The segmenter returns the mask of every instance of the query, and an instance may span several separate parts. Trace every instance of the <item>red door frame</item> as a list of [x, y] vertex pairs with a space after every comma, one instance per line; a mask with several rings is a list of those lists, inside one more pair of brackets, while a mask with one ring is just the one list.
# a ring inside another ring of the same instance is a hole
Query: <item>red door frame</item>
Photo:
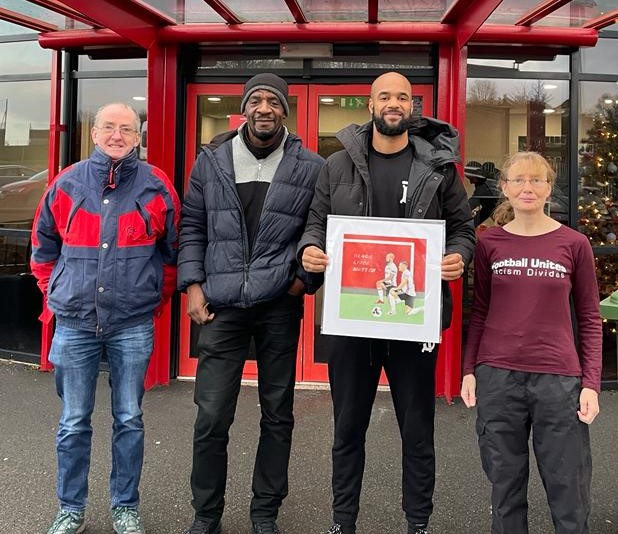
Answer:
[[[197, 101], [199, 96], [241, 96], [243, 91], [243, 84], [188, 84], [187, 91], [186, 124], [185, 147], [184, 191], [186, 191], [192, 166], [197, 155], [195, 149], [197, 119]], [[195, 377], [197, 365], [197, 359], [189, 354], [190, 346], [190, 320], [185, 312], [187, 303], [184, 292], [180, 297], [181, 307], [179, 330], [179, 358], [178, 377]], [[297, 128], [296, 133], [306, 144], [307, 136], [307, 85], [290, 85], [289, 90], [289, 95], [297, 97]], [[301, 335], [299, 339], [297, 354], [296, 381], [302, 380], [303, 327], [301, 324]], [[244, 367], [243, 374], [243, 379], [257, 379], [257, 365], [255, 361], [247, 360]]]
[[[318, 104], [320, 96], [369, 96], [371, 86], [367, 84], [349, 84], [345, 85], [309, 85], [308, 139], [307, 144], [309, 149], [317, 152], [318, 148], [319, 121], [318, 112]], [[315, 297], [309, 295], [305, 300], [305, 309], [303, 331], [304, 345], [303, 350], [304, 354], [303, 361], [303, 381], [328, 382], [328, 371], [326, 363], [315, 362], [314, 346], [315, 302]], [[422, 114], [426, 116], [433, 116], [433, 85], [413, 85], [413, 96], [421, 96], [423, 104]], [[386, 383], [386, 377], [382, 374], [381, 383]], [[367, 120], [371, 119], [367, 114]]]

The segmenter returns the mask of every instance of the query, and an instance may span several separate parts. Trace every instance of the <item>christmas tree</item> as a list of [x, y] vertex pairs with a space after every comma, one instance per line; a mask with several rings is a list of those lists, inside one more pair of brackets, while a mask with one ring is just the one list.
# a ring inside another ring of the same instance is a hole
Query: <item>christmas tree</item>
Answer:
[[600, 99], [592, 119], [592, 127], [587, 131], [588, 137], [580, 149], [580, 181], [578, 205], [579, 215], [579, 230], [590, 238], [591, 244], [596, 246], [615, 245], [618, 226], [618, 95], [613, 96], [605, 95]]

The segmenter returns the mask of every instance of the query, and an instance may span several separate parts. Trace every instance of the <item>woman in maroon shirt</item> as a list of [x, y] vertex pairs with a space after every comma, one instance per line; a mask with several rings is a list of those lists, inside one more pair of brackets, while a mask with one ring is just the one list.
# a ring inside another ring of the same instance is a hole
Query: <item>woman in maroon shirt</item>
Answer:
[[[591, 456], [588, 427], [599, 412], [598, 395], [600, 384], [602, 336], [597, 284], [592, 249], [586, 237], [548, 217], [543, 211], [555, 181], [555, 173], [543, 156], [533, 152], [519, 152], [510, 157], [502, 168], [501, 187], [506, 200], [496, 209], [494, 217], [498, 225], [483, 232], [479, 238], [475, 255], [474, 303], [464, 361], [464, 373], [461, 394], [467, 407], [477, 406], [477, 429], [482, 465], [492, 485], [492, 534], [527, 534], [527, 489], [529, 473], [528, 442], [531, 430], [533, 447], [557, 534], [587, 534], [590, 509]], [[578, 343], [576, 347], [572, 326], [571, 299], [577, 321]]]

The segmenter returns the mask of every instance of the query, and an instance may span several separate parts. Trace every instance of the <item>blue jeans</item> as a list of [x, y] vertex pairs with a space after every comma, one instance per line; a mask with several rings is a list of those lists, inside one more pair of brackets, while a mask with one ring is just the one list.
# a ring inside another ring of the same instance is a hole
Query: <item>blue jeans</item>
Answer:
[[94, 332], [78, 330], [58, 325], [55, 332], [49, 358], [55, 367], [56, 390], [63, 403], [56, 440], [58, 464], [57, 493], [61, 507], [68, 511], [83, 511], [87, 503], [92, 431], [91, 416], [94, 408], [97, 379], [101, 357], [105, 350], [108, 359], [113, 421], [112, 438], [112, 469], [110, 479], [111, 507], [122, 506], [136, 507], [139, 501], [138, 489], [143, 462], [144, 434], [141, 405], [144, 392], [144, 380], [153, 346], [153, 322], [149, 322], [97, 337]]

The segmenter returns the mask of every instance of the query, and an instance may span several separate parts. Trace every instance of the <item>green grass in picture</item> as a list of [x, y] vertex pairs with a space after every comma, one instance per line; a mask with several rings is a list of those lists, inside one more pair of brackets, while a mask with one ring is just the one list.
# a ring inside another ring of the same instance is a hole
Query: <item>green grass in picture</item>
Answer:
[[[341, 319], [361, 320], [372, 321], [379, 323], [424, 324], [424, 313], [423, 308], [412, 315], [406, 315], [404, 310], [405, 306], [404, 302], [400, 302], [395, 306], [395, 315], [389, 315], [390, 306], [386, 297], [384, 304], [376, 304], [377, 297], [376, 293], [370, 294], [354, 293], [342, 292], [340, 298], [340, 306], [339, 315]], [[421, 296], [416, 296], [414, 303], [414, 309], [419, 308], [424, 306], [424, 298]]]

